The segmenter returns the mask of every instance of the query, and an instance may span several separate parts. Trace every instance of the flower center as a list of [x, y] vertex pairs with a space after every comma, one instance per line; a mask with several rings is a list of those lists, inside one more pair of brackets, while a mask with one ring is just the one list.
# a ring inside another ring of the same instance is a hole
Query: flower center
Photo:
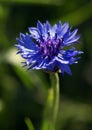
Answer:
[[60, 42], [61, 41], [57, 39], [55, 40], [49, 40], [40, 44], [40, 47], [42, 52], [44, 56], [48, 56], [50, 58], [53, 56], [57, 55], [59, 48]]

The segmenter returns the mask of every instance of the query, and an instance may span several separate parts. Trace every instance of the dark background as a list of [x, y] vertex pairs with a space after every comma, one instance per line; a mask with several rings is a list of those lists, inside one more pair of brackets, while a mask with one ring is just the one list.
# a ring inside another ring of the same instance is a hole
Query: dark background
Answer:
[[0, 0], [0, 130], [27, 130], [27, 127], [24, 121], [26, 117], [30, 118], [36, 130], [40, 130], [43, 114], [44, 107], [46, 102], [47, 92], [50, 86], [49, 74], [41, 71], [25, 71], [27, 70], [21, 67], [21, 60], [20, 56], [16, 55], [17, 49], [13, 46], [16, 42], [16, 37], [19, 37], [19, 33], [21, 32], [23, 33], [28, 32], [28, 27], [32, 26], [36, 26], [37, 20], [44, 22], [48, 19], [52, 25], [56, 23], [60, 20], [64, 23], [64, 22], [68, 21], [73, 28], [79, 28], [79, 34], [81, 34], [81, 38], [78, 45], [76, 47], [80, 50], [85, 51], [79, 63], [71, 66], [72, 71], [73, 75], [71, 76], [65, 74], [63, 78], [61, 74], [59, 74], [60, 80], [60, 105], [58, 115], [57, 126], [57, 130], [92, 130], [92, 4], [91, 0], [49, 0]]

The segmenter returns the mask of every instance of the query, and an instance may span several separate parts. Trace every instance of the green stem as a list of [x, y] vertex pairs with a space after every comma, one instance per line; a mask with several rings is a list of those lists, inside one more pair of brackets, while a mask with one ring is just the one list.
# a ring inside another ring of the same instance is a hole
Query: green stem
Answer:
[[53, 104], [52, 108], [53, 106], [52, 110], [53, 114], [52, 112], [53, 116], [52, 114], [53, 117], [52, 119], [54, 126], [56, 123], [57, 117], [59, 104], [59, 78], [57, 73], [53, 74], [52, 72], [50, 75], [52, 90], [53, 88]]
[[57, 130], [55, 128], [57, 117], [59, 102], [59, 78], [57, 73], [50, 73], [51, 87], [48, 92], [47, 100], [46, 105], [44, 111], [44, 116], [42, 124], [41, 130]]

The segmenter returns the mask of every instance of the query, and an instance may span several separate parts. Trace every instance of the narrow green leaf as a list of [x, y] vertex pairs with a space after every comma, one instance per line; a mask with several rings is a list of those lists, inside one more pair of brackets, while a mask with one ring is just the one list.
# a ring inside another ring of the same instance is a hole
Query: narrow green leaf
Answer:
[[27, 126], [28, 130], [35, 130], [33, 125], [30, 119], [29, 118], [25, 118], [25, 122]]

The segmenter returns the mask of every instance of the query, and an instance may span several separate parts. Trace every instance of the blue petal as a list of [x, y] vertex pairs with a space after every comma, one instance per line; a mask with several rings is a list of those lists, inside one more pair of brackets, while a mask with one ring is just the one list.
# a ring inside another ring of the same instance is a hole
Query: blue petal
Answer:
[[44, 27], [43, 29], [43, 24], [39, 21], [38, 20], [37, 27], [40, 35], [42, 35], [43, 31]]
[[51, 26], [49, 22], [47, 21], [46, 20], [46, 24], [44, 24], [47, 31], [48, 32], [50, 30]]
[[64, 36], [67, 31], [69, 27], [69, 25], [70, 24], [66, 23], [62, 26], [61, 32], [62, 36], [63, 34]]
[[57, 59], [55, 60], [63, 64], [69, 64], [69, 61], [64, 59], [63, 57], [58, 55], [55, 59]]
[[23, 42], [25, 39], [25, 35], [22, 33], [20, 33], [20, 38]]
[[31, 37], [37, 39], [40, 37], [38, 31], [38, 29], [34, 27], [30, 27], [29, 30], [30, 34], [31, 32]]
[[[16, 38], [16, 39], [19, 44], [20, 45], [24, 46], [24, 42], [18, 38]], [[18, 44], [15, 44], [16, 47]]]
[[[27, 34], [23, 36], [23, 35], [21, 35], [21, 39], [16, 38], [17, 41], [19, 43], [18, 45], [16, 44], [16, 47], [22, 48], [21, 49], [27, 48], [27, 49], [31, 49], [31, 50], [38, 50], [38, 48], [36, 45], [32, 40], [29, 34]], [[23, 46], [25, 46], [23, 47]], [[24, 36], [25, 36], [25, 37]], [[22, 40], [21, 40], [22, 39]]]
[[62, 34], [61, 28], [62, 30], [62, 24], [60, 20], [59, 23], [58, 23], [56, 32], [58, 37], [61, 38]]
[[81, 36], [77, 36], [72, 39], [68, 41], [64, 41], [63, 43], [65, 43], [63, 44], [69, 46], [74, 43], [78, 41], [80, 37]]
[[66, 42], [74, 38], [77, 33], [78, 29], [77, 29], [72, 32], [73, 33], [68, 32], [68, 36], [64, 37], [64, 38]]
[[61, 64], [60, 62], [56, 61], [57, 66], [59, 67], [62, 73], [63, 76], [65, 71], [67, 73], [70, 75], [72, 75], [72, 74], [71, 70], [69, 66], [65, 64]]
[[27, 65], [27, 66], [32, 65], [34, 62], [36, 66], [36, 64], [41, 60], [41, 53], [39, 52], [37, 53], [30, 56], [32, 57], [28, 58], [27, 59], [27, 63], [26, 61]]
[[62, 25], [62, 22], [60, 20], [58, 24], [57, 23], [57, 28], [60, 29], [61, 29]]
[[57, 25], [56, 24], [53, 26], [52, 27], [49, 31], [51, 40], [52, 39], [55, 38], [56, 31], [57, 29]]

